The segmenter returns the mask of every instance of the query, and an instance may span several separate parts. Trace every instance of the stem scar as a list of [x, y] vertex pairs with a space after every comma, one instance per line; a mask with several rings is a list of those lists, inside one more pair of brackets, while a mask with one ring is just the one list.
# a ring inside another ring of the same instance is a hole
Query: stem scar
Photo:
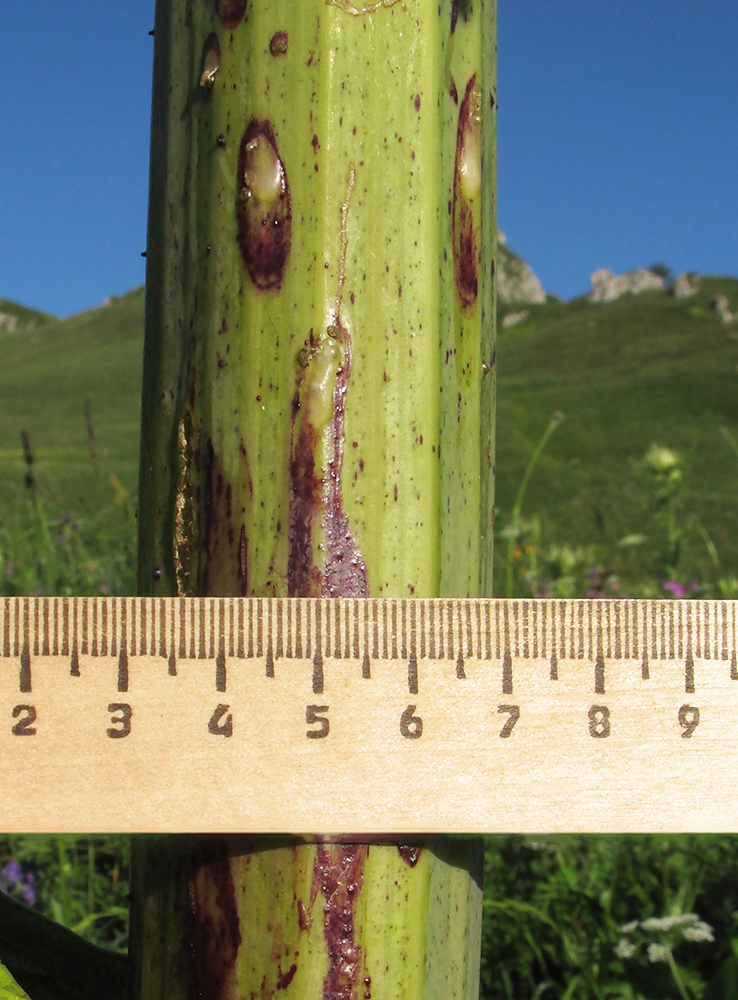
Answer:
[[290, 462], [290, 519], [288, 569], [289, 596], [368, 597], [368, 580], [364, 558], [352, 535], [342, 501], [342, 475], [345, 429], [345, 403], [351, 371], [352, 349], [350, 325], [341, 315], [346, 272], [349, 208], [356, 181], [355, 166], [349, 164], [345, 195], [340, 211], [339, 252], [336, 294], [326, 328], [316, 336], [311, 330], [309, 344], [298, 355], [299, 373], [292, 409], [292, 436]]
[[355, 16], [360, 16], [373, 13], [382, 8], [389, 8], [393, 7], [399, 3], [403, 10], [407, 9], [403, 0], [378, 0], [378, 2], [367, 4], [359, 8], [348, 0], [326, 0], [326, 5], [334, 6], [346, 13]]

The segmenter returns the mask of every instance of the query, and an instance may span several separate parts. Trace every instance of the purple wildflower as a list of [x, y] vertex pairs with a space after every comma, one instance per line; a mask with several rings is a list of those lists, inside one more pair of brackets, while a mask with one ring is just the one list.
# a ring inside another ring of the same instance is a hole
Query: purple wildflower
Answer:
[[25, 880], [22, 886], [21, 895], [22, 899], [30, 906], [34, 905], [37, 897], [35, 888], [36, 882], [36, 876], [34, 872], [28, 871], [25, 876]]
[[14, 858], [11, 859], [2, 870], [0, 877], [9, 887], [13, 887], [23, 879], [23, 872], [19, 862]]
[[0, 891], [13, 896], [19, 897], [29, 905], [34, 905], [36, 901], [36, 875], [33, 871], [24, 872], [20, 864], [15, 858], [11, 858], [0, 872]]
[[686, 598], [690, 592], [700, 592], [700, 586], [695, 580], [687, 584], [683, 584], [677, 581], [665, 580], [661, 582], [661, 589], [666, 593], [671, 593], [672, 597], [679, 600]]

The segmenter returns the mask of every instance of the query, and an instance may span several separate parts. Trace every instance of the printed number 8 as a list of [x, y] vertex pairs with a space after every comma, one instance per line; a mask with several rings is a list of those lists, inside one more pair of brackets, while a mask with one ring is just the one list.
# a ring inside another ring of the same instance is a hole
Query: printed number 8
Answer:
[[588, 712], [589, 728], [590, 735], [594, 738], [605, 738], [610, 736], [610, 713], [608, 707], [600, 705], [592, 705]]

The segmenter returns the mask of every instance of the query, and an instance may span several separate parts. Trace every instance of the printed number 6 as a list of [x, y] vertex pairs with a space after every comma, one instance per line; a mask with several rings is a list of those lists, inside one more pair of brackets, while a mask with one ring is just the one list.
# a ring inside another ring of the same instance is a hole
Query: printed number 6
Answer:
[[401, 715], [400, 724], [400, 731], [403, 737], [410, 739], [417, 739], [422, 736], [423, 728], [423, 720], [418, 716], [414, 715], [417, 706], [411, 703]]

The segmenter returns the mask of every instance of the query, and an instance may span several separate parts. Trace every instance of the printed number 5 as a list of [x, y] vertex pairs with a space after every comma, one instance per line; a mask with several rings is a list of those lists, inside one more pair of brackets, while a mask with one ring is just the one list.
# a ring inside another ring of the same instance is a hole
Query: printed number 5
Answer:
[[310, 705], [306, 707], [306, 722], [310, 725], [317, 723], [320, 728], [316, 730], [308, 730], [306, 733], [307, 738], [315, 739], [324, 738], [328, 736], [330, 728], [330, 723], [328, 718], [324, 717], [321, 713], [325, 713], [329, 710], [329, 706], [324, 706]]

